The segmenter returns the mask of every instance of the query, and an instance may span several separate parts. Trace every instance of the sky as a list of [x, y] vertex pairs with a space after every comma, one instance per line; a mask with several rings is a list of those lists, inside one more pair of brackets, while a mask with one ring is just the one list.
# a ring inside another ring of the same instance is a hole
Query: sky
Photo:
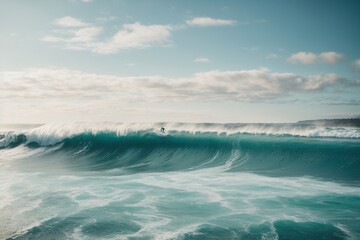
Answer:
[[0, 0], [0, 123], [97, 122], [101, 121], [122, 122], [294, 122], [299, 120], [350, 117], [360, 116], [360, 1], [310, 0], [297, 1], [293, 0], [180, 0]]

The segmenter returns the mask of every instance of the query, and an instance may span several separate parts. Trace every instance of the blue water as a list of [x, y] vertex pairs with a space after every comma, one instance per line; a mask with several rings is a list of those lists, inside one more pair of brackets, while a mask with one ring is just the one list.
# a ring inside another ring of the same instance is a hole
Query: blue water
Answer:
[[[91, 124], [50, 125], [3, 129], [0, 135], [0, 239], [360, 239], [360, 129], [355, 127], [344, 127], [289, 124], [184, 124], [170, 123], [148, 124], [126, 124], [103, 123]], [[164, 134], [157, 130], [162, 126], [167, 127]]]

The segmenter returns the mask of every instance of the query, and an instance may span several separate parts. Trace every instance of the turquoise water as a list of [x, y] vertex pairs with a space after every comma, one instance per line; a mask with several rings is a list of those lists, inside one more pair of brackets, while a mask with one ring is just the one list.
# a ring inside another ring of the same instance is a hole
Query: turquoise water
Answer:
[[105, 124], [45, 125], [22, 130], [3, 131], [0, 144], [0, 239], [11, 239], [360, 239], [360, 130], [355, 128], [297, 125], [284, 125], [166, 124], [166, 134], [157, 131], [162, 124]]

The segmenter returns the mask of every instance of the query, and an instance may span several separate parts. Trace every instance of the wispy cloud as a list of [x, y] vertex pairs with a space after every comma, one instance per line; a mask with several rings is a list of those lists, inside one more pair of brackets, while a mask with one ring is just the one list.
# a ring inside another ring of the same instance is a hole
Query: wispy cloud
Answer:
[[269, 54], [264, 58], [269, 59], [276, 59], [280, 57], [278, 54], [272, 53], [270, 54]]
[[73, 33], [74, 37], [70, 39], [69, 38], [69, 42], [90, 42], [94, 40], [94, 38], [98, 36], [102, 31], [102, 27], [98, 27], [92, 26], [91, 27], [87, 27], [83, 28], [73, 31], [70, 32]]
[[156, 45], [161, 45], [166, 43], [171, 34], [171, 27], [167, 25], [144, 25], [138, 22], [131, 24], [124, 24], [121, 30], [120, 30], [110, 39], [106, 41], [100, 42], [95, 42], [87, 45], [92, 51], [105, 54], [118, 52], [120, 49], [137, 48], [145, 48]]
[[196, 58], [192, 61], [194, 62], [199, 63], [208, 63], [211, 61], [207, 58], [201, 57], [203, 58]]
[[[68, 16], [60, 18], [54, 20], [54, 25], [58, 27], [40, 39], [41, 40], [50, 44], [54, 44], [65, 49], [80, 50], [84, 50], [102, 54], [114, 54], [124, 49], [142, 49], [157, 46], [169, 46], [171, 34], [175, 31], [183, 30], [191, 26], [198, 26], [202, 27], [209, 26], [228, 26], [237, 24], [236, 20], [224, 19], [218, 19], [207, 17], [196, 17], [190, 20], [186, 21], [186, 24], [173, 25], [151, 24], [144, 24], [137, 22], [122, 25], [120, 29], [112, 35], [108, 36], [100, 35], [102, 32], [107, 33], [100, 24], [116, 18], [111, 16], [104, 18], [97, 18], [95, 23], [86, 22], [81, 19]], [[257, 50], [257, 47], [246, 50]], [[243, 24], [250, 24], [248, 22]]]
[[354, 61], [354, 65], [355, 69], [360, 71], [360, 58]]
[[317, 60], [317, 55], [313, 53], [309, 52], [298, 52], [298, 53], [291, 55], [288, 59], [289, 62], [292, 63], [312, 64], [316, 62]]
[[41, 40], [45, 42], [54, 43], [61, 43], [59, 42], [67, 43], [65, 47], [77, 46], [74, 44], [79, 44], [79, 48], [81, 44], [88, 43], [94, 41], [98, 35], [102, 32], [102, 27], [90, 26], [86, 27], [77, 29], [69, 29], [63, 32], [57, 33], [57, 37], [50, 35], [43, 37]]
[[66, 101], [75, 102], [80, 100], [87, 101], [105, 99], [123, 102], [136, 102], [140, 103], [149, 102], [238, 102], [271, 102], [290, 97], [298, 93], [315, 93], [322, 92], [332, 89], [342, 89], [359, 87], [360, 83], [344, 79], [333, 73], [307, 76], [302, 76], [292, 73], [281, 73], [262, 68], [262, 69], [231, 71], [214, 71], [199, 73], [187, 78], [171, 78], [155, 76], [123, 77], [93, 74], [65, 69], [32, 69], [14, 72], [0, 72], [1, 81], [0, 90], [3, 94], [0, 97], [3, 101], [44, 99], [61, 102]]
[[153, 46], [161, 46], [168, 43], [168, 38], [170, 37], [172, 28], [167, 25], [144, 25], [138, 22], [130, 24], [124, 24], [121, 29], [117, 31], [111, 38], [99, 39], [99, 35], [103, 30], [103, 28], [69, 16], [68, 16], [55, 20], [55, 25], [61, 27], [61, 29], [55, 29], [52, 34], [44, 36], [41, 40], [45, 42], [52, 43], [63, 44], [62, 47], [67, 49], [80, 50], [86, 50], [103, 54], [111, 54], [116, 53], [122, 49], [137, 48], [147, 48]]
[[119, 18], [116, 16], [102, 16], [104, 17], [100, 17], [96, 18], [96, 21], [103, 22], [108, 22], [113, 21]]
[[320, 62], [321, 61], [327, 63], [334, 64], [339, 61], [343, 59], [344, 58], [342, 54], [335, 52], [324, 52], [319, 55]]
[[223, 19], [217, 19], [209, 17], [196, 17], [194, 18], [186, 21], [186, 24], [190, 26], [198, 26], [202, 27], [215, 26], [230, 26], [236, 24], [236, 22], [235, 20]]
[[319, 54], [318, 54], [311, 52], [300, 52], [293, 54], [288, 58], [288, 62], [295, 64], [295, 63], [308, 64], [321, 63], [325, 63], [334, 64], [343, 59], [345, 57], [341, 54], [336, 52], [323, 52]]
[[66, 17], [59, 18], [54, 21], [55, 25], [62, 27], [84, 27], [90, 25], [87, 23], [82, 21], [82, 20], [75, 18], [74, 18], [70, 16], [64, 16]]
[[252, 47], [242, 47], [243, 50], [248, 51], [255, 52], [253, 51], [257, 51], [261, 48], [258, 46], [254, 46]]

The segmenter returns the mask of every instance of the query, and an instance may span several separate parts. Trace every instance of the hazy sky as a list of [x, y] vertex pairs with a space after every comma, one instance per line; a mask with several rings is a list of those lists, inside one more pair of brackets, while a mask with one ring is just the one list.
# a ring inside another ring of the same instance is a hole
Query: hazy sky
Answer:
[[360, 1], [304, 0], [245, 1], [237, 0], [62, 0], [0, 0], [0, 123], [30, 123], [94, 121], [141, 122], [170, 121], [183, 122], [288, 122], [306, 119], [328, 118], [360, 115]]

